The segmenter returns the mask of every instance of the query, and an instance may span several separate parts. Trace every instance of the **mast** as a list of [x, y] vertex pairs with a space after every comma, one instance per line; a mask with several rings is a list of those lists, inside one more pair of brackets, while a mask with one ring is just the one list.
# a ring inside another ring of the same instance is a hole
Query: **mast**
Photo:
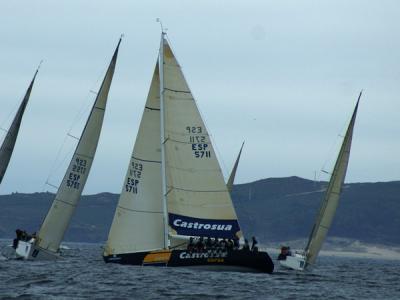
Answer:
[[306, 264], [313, 264], [315, 261], [321, 248], [330, 227], [339, 202], [339, 199], [345, 178], [349, 160], [353, 133], [358, 107], [362, 92], [361, 90], [350, 121], [332, 173], [324, 200], [321, 206], [315, 223], [305, 250], [306, 256]]
[[230, 194], [231, 193], [233, 188], [234, 181], [240, 158], [244, 144], [244, 142], [243, 142], [233, 168], [231, 172], [230, 176], [227, 183], [227, 187]]
[[163, 208], [164, 230], [164, 248], [168, 249], [169, 245], [168, 230], [168, 222], [167, 195], [166, 170], [165, 141], [165, 116], [164, 93], [164, 43], [165, 33], [162, 28], [161, 36], [159, 56], [159, 67], [160, 89], [160, 131], [161, 153], [161, 164], [162, 186], [162, 198]]

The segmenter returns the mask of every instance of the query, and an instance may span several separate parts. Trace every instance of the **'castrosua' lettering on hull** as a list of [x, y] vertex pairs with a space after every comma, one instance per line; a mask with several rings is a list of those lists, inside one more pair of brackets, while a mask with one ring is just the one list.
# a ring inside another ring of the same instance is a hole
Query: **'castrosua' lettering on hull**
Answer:
[[181, 252], [179, 256], [180, 259], [184, 259], [203, 258], [223, 258], [227, 257], [228, 253], [226, 252], [216, 252], [212, 253], [204, 252], [195, 252], [191, 253], [187, 252]]

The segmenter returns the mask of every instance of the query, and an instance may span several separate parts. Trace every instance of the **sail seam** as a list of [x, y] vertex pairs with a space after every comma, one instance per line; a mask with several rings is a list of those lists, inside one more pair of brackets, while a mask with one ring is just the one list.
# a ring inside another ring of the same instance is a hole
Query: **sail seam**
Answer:
[[138, 160], [144, 162], [157, 163], [161, 163], [161, 161], [147, 160], [138, 158], [134, 156], [132, 156], [132, 159]]
[[84, 157], [88, 159], [93, 159], [93, 156], [86, 155], [77, 153], [75, 155], [77, 156]]
[[122, 206], [118, 206], [119, 208], [130, 211], [144, 213], [160, 214], [164, 213], [163, 212], [155, 211], [150, 211], [138, 210], [127, 208]]
[[105, 108], [103, 108], [95, 106], [94, 108], [104, 111], [105, 111]]
[[226, 192], [226, 190], [206, 190], [200, 191], [202, 190], [196, 190], [186, 189], [170, 186], [171, 190], [173, 189], [182, 191], [191, 192], [198, 192], [203, 193], [201, 192], [209, 193], [218, 192], [218, 193], [222, 192]]
[[53, 201], [58, 201], [64, 203], [73, 207], [75, 207], [77, 206], [66, 201], [64, 201], [60, 199], [57, 199], [57, 198]]

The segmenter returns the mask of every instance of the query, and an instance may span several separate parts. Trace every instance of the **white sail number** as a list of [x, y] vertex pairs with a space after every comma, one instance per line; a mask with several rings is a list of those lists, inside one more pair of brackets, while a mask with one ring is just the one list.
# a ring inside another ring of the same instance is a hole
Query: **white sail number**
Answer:
[[206, 136], [201, 134], [204, 132], [201, 126], [187, 126], [186, 128], [186, 132], [190, 134], [189, 138], [189, 142], [191, 145], [193, 155], [197, 158], [210, 158], [211, 156], [211, 151], [207, 149], [209, 149], [209, 144], [207, 143]]

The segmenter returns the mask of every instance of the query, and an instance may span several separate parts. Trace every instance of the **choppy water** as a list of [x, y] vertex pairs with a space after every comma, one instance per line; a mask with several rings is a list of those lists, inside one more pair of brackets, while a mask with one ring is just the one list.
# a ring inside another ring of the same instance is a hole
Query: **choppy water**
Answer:
[[[353, 258], [338, 258], [320, 257], [317, 268], [310, 272], [301, 272], [277, 270], [273, 275], [261, 274], [202, 271], [178, 268], [167, 268], [124, 266], [116, 264], [105, 264], [102, 259], [100, 245], [90, 244], [68, 244], [72, 249], [65, 252], [64, 259], [54, 262], [4, 261], [0, 261], [0, 299], [150, 299], [343, 299], [400, 299], [400, 261], [376, 260]], [[0, 245], [1, 249], [6, 243], [2, 242]]]

